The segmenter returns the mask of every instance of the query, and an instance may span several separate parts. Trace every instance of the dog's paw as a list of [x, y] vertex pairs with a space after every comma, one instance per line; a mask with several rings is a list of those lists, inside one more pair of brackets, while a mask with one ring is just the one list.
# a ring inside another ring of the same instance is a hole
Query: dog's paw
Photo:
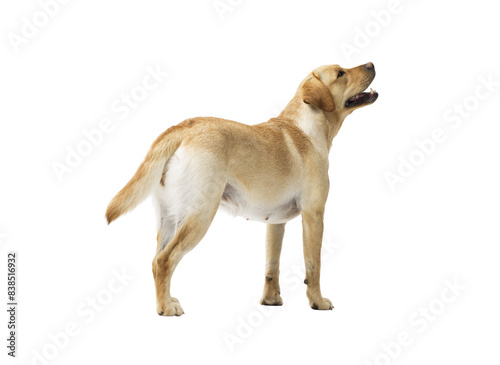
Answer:
[[321, 298], [320, 300], [316, 300], [312, 302], [311, 307], [312, 309], [317, 310], [331, 310], [334, 308], [331, 301], [329, 299], [325, 298]]
[[276, 295], [264, 295], [261, 299], [260, 303], [261, 305], [274, 306], [279, 306], [283, 305], [283, 301], [280, 295], [278, 294], [274, 294]]
[[183, 314], [184, 314], [184, 312], [177, 299], [172, 297], [162, 303], [157, 305], [157, 311], [158, 315], [163, 316], [179, 316]]

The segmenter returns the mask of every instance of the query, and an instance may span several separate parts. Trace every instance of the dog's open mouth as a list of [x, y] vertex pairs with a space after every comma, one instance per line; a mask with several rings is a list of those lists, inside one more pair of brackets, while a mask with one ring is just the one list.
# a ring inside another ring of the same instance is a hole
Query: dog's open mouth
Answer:
[[372, 89], [370, 87], [370, 92], [363, 92], [352, 97], [346, 101], [345, 106], [346, 107], [354, 107], [359, 106], [365, 104], [370, 104], [374, 102], [378, 97], [378, 93]]

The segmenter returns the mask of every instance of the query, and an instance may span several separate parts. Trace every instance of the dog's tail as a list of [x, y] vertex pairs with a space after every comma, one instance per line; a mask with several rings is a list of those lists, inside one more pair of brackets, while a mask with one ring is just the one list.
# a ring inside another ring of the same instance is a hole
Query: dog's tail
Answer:
[[123, 214], [133, 209], [140, 203], [149, 196], [155, 186], [160, 183], [166, 167], [167, 162], [179, 146], [182, 140], [180, 134], [177, 130], [178, 127], [171, 127], [157, 138], [152, 145], [145, 158], [130, 181], [125, 186], [111, 201], [107, 207], [106, 216], [108, 225]]

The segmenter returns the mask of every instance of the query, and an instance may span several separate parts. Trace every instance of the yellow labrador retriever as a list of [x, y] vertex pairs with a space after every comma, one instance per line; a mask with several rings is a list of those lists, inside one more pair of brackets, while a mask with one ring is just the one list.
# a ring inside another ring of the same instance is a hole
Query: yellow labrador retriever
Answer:
[[333, 308], [331, 301], [323, 297], [320, 290], [320, 253], [323, 231], [323, 215], [329, 189], [328, 166], [329, 149], [345, 118], [354, 110], [374, 102], [379, 95], [375, 92], [364, 92], [376, 76], [372, 62], [348, 70], [337, 65], [322, 66], [316, 69], [301, 82], [295, 95], [279, 116], [264, 123], [250, 126], [218, 118], [192, 118], [168, 129], [156, 139], [134, 176], [109, 204], [106, 214], [108, 224], [135, 207], [151, 194], [155, 196], [158, 220], [157, 250], [153, 262], [153, 272], [156, 290], [157, 314], [165, 316], [180, 315], [184, 313], [177, 299], [170, 296], [170, 284], [173, 273], [183, 256], [197, 245], [206, 233], [219, 207], [223, 207], [235, 215], [267, 223], [265, 284], [261, 305], [282, 305], [279, 282], [279, 261], [286, 222], [301, 214], [303, 229], [303, 246], [306, 271], [307, 296], [312, 309], [328, 310]]

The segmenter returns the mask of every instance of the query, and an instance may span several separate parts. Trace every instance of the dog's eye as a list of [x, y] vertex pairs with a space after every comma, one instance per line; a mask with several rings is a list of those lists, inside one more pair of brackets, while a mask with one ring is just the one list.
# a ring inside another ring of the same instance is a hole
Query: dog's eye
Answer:
[[338, 71], [338, 73], [337, 77], [339, 78], [345, 74], [345, 72], [343, 71]]

